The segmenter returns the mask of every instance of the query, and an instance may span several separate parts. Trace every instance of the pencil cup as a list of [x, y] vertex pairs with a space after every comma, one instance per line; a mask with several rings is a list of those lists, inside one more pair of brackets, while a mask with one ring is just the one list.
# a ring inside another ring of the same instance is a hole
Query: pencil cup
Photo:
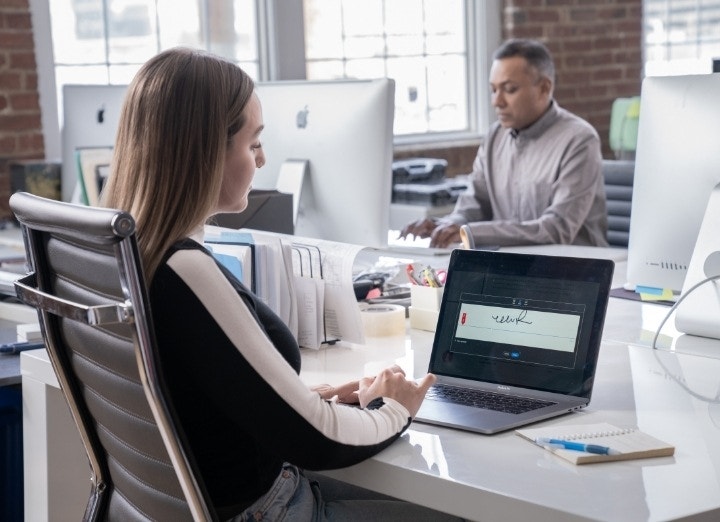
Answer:
[[429, 331], [435, 331], [437, 324], [444, 287], [431, 287], [415, 285], [411, 287], [411, 305], [409, 308], [409, 316], [411, 328]]

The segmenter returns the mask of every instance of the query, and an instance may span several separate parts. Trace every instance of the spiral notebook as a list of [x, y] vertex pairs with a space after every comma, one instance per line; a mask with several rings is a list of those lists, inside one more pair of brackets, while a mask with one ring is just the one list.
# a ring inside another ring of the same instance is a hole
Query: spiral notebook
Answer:
[[584, 425], [556, 426], [516, 430], [516, 434], [534, 443], [537, 438], [551, 438], [604, 446], [617, 450], [620, 454], [614, 455], [596, 454], [545, 446], [543, 448], [575, 464], [625, 460], [665, 456], [673, 456], [675, 447], [636, 429], [625, 429], [606, 423]]

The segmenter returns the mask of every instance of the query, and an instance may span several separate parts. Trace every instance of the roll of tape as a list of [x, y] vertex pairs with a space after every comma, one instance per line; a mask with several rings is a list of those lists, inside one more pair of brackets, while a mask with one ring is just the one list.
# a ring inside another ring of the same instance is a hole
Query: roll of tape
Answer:
[[382, 337], [389, 336], [404, 335], [406, 330], [405, 319], [405, 309], [403, 306], [391, 304], [372, 304], [361, 307], [361, 314], [365, 335], [372, 337]]

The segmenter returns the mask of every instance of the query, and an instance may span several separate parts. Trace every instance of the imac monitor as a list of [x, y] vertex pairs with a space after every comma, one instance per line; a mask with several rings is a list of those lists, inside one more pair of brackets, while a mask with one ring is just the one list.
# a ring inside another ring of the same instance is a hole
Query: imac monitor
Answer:
[[261, 102], [265, 127], [261, 137], [267, 164], [256, 172], [252, 187], [262, 189], [278, 189], [280, 170], [291, 163], [306, 165], [298, 202], [295, 235], [375, 247], [385, 247], [387, 242], [392, 183], [394, 96], [394, 81], [387, 79], [378, 80], [288, 81], [258, 83], [256, 89]]
[[61, 135], [62, 149], [62, 178], [61, 185], [63, 201], [73, 201], [79, 178], [78, 163], [75, 152], [81, 149], [106, 148], [113, 147], [124, 97], [127, 89], [127, 85], [64, 85], [63, 90], [63, 119]]
[[714, 188], [720, 181], [720, 95], [720, 74], [683, 76], [648, 77], [643, 80], [628, 250], [627, 281], [629, 286], [671, 290], [678, 294], [682, 289], [709, 199]]

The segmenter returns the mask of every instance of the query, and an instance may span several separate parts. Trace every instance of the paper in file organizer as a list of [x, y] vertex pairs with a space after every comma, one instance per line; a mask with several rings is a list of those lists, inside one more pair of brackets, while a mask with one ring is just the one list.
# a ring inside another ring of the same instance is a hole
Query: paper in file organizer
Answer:
[[214, 242], [219, 241], [225, 242], [236, 237], [239, 243], [252, 244], [254, 248], [252, 272], [256, 287], [255, 294], [275, 311], [290, 328], [301, 347], [317, 349], [324, 343], [331, 343], [338, 340], [361, 344], [365, 341], [362, 320], [353, 287], [353, 266], [356, 255], [365, 247], [355, 245], [247, 229], [234, 230], [207, 225], [205, 241], [214, 248]]
[[257, 290], [253, 272], [254, 244], [240, 244], [232, 242], [220, 242], [214, 242], [206, 243], [206, 247], [211, 250], [215, 258], [223, 264], [227, 268], [248, 288], [255, 293]]
[[334, 342], [333, 338], [329, 340], [326, 335], [325, 315], [317, 312], [325, 309], [325, 283], [323, 276], [321, 252], [311, 245], [293, 244], [292, 248], [293, 260], [293, 270], [298, 306], [298, 344], [303, 347], [320, 347], [323, 342]]
[[[297, 314], [295, 288], [291, 281], [292, 269], [289, 246], [283, 244], [279, 237], [265, 236], [255, 232], [240, 231], [207, 226], [205, 237], [205, 245], [221, 263], [254, 292], [256, 296], [273, 310], [289, 328], [293, 334], [297, 337]], [[247, 285], [248, 275], [252, 284]]]

